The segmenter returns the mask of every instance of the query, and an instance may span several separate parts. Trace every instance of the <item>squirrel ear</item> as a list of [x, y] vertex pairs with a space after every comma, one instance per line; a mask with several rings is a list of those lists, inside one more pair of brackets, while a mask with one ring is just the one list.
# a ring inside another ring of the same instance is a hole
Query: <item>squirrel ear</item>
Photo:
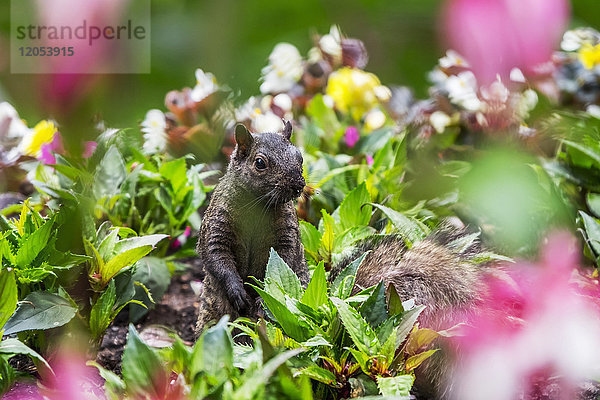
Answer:
[[292, 132], [292, 124], [288, 121], [282, 120], [284, 123], [284, 128], [282, 132], [283, 137], [287, 139], [288, 140], [290, 140]]
[[246, 155], [249, 151], [253, 144], [254, 140], [251, 134], [246, 127], [242, 124], [237, 124], [235, 128], [235, 137], [237, 145], [238, 151], [241, 155]]

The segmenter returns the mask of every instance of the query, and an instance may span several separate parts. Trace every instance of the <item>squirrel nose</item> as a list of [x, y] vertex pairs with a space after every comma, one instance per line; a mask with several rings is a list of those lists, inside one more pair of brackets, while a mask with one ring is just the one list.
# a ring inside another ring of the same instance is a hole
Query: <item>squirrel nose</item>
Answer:
[[302, 192], [304, 188], [305, 184], [305, 181], [303, 177], [301, 177], [294, 183], [293, 188], [294, 194], [295, 196], [299, 196]]

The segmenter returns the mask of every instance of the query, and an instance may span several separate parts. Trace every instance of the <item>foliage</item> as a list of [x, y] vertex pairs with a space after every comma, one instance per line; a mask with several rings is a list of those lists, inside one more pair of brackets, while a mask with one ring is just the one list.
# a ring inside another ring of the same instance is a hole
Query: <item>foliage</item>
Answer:
[[[316, 393], [324, 393], [329, 389], [343, 397], [348, 396], [352, 387], [360, 387], [362, 395], [395, 394], [405, 395], [411, 388], [413, 379], [408, 376], [436, 350], [422, 351], [438, 336], [435, 332], [419, 329], [414, 325], [424, 307], [400, 302], [394, 288], [390, 285], [388, 297], [383, 283], [352, 296], [355, 274], [365, 256], [361, 256], [350, 264], [331, 285], [327, 284], [323, 261], [318, 264], [306, 289], [302, 289], [299, 281], [293, 272], [273, 250], [268, 263], [264, 283], [253, 286], [262, 298], [273, 322], [268, 322], [266, 327], [270, 343], [277, 348], [307, 348], [306, 352], [298, 356], [294, 364], [297, 369], [296, 376], [306, 376], [324, 385], [315, 389]], [[380, 390], [376, 390], [378, 381]]]

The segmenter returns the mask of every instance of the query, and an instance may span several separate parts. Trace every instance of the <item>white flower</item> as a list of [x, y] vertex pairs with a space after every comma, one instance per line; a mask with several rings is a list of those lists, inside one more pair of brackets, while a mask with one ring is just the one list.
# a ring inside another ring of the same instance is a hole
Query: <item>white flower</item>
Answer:
[[333, 109], [335, 105], [335, 102], [333, 98], [329, 95], [325, 94], [326, 95], [323, 95], [322, 99], [325, 106], [331, 109]]
[[445, 56], [439, 59], [439, 63], [440, 67], [445, 68], [449, 68], [455, 66], [468, 68], [470, 66], [466, 60], [459, 54], [455, 51], [451, 49], [447, 50], [447, 51]]
[[262, 69], [263, 78], [263, 82], [260, 87], [261, 93], [278, 93], [290, 90], [298, 81], [302, 75], [303, 71], [302, 57], [296, 47], [288, 43], [278, 43], [275, 47], [269, 57], [269, 64]]
[[192, 90], [190, 94], [191, 99], [196, 102], [199, 102], [218, 90], [218, 85], [215, 77], [212, 73], [206, 72], [206, 73], [201, 69], [197, 69], [195, 73], [196, 78], [197, 82], [195, 87]]
[[253, 119], [257, 112], [260, 112], [260, 103], [258, 97], [252, 96], [242, 105], [235, 110], [235, 117], [236, 121], [241, 122]]
[[281, 119], [277, 115], [270, 111], [265, 112], [267, 113], [259, 113], [252, 119], [251, 127], [254, 132], [261, 132], [259, 133], [268, 132], [280, 132], [283, 128], [283, 123]]
[[510, 72], [510, 80], [514, 82], [521, 83], [526, 83], [526, 79], [522, 71], [518, 68], [513, 68]]
[[504, 85], [499, 77], [488, 87], [481, 87], [481, 94], [484, 99], [488, 101], [494, 102], [505, 103], [508, 99], [510, 92]]
[[153, 154], [165, 151], [167, 144], [167, 135], [166, 130], [167, 124], [165, 116], [163, 112], [157, 109], [153, 109], [148, 111], [143, 122], [141, 124], [141, 131], [144, 132], [143, 139], [144, 137], [143, 152], [146, 154]]
[[272, 99], [273, 104], [275, 105], [285, 112], [291, 111], [292, 107], [292, 100], [289, 95], [285, 94], [286, 93], [282, 93], [277, 95]]
[[322, 50], [324, 52], [333, 57], [334, 61], [334, 64], [340, 64], [342, 61], [342, 57], [341, 34], [338, 26], [332, 24], [329, 34], [322, 36], [319, 41], [319, 46]]
[[442, 133], [446, 130], [444, 129], [451, 124], [452, 120], [447, 114], [441, 111], [436, 111], [431, 114], [429, 122], [438, 133]]
[[443, 86], [448, 78], [448, 75], [444, 73], [441, 69], [436, 67], [433, 70], [429, 72], [428, 77], [429, 81], [434, 85], [439, 86]]
[[449, 76], [445, 83], [445, 85], [451, 102], [470, 111], [478, 111], [481, 107], [481, 102], [477, 96], [476, 89], [477, 91], [477, 84], [476, 79], [473, 73], [469, 71], [464, 71], [457, 75]]
[[0, 105], [0, 138], [13, 139], [20, 139], [27, 135], [31, 131], [20, 118], [17, 112], [13, 106], [7, 102], [2, 102]]
[[525, 125], [521, 124], [519, 127], [518, 134], [527, 137], [531, 137], [535, 134], [536, 130]]
[[373, 109], [366, 114], [365, 121], [365, 127], [368, 131], [372, 131], [381, 128], [385, 124], [386, 118], [385, 114], [381, 110], [377, 109]]
[[531, 110], [535, 108], [538, 102], [538, 96], [536, 92], [531, 89], [526, 89], [522, 94], [519, 102], [517, 106], [517, 114], [523, 119], [528, 117]]
[[586, 108], [586, 112], [590, 115], [595, 118], [600, 119], [600, 106], [593, 104], [591, 105], [590, 105]]
[[597, 45], [600, 41], [600, 33], [594, 29], [590, 28], [579, 28], [565, 32], [561, 44], [561, 48], [565, 51], [576, 51], [580, 49], [582, 45], [586, 43], [592, 45]]
[[391, 90], [386, 86], [382, 85], [380, 85], [373, 88], [373, 91], [375, 95], [379, 101], [384, 102], [389, 101], [390, 97], [391, 98], [392, 94]]

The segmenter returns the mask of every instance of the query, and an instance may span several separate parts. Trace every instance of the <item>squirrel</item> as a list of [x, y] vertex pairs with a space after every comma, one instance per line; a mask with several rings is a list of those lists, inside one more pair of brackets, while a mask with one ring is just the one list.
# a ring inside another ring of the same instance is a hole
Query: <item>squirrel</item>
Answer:
[[305, 184], [303, 173], [303, 159], [299, 150], [291, 142], [292, 126], [289, 121], [284, 123], [283, 132], [251, 134], [244, 125], [238, 124], [235, 128], [236, 145], [225, 174], [219, 181], [213, 193], [200, 228], [197, 250], [203, 264], [205, 273], [199, 301], [200, 305], [196, 331], [199, 335], [208, 323], [228, 314], [234, 319], [241, 316], [251, 317], [259, 315], [262, 309], [258, 295], [246, 290], [244, 284], [252, 276], [257, 279], [264, 279], [270, 250], [272, 247], [298, 276], [302, 284], [307, 285], [309, 274], [300, 237], [299, 225], [293, 200], [301, 194]]

